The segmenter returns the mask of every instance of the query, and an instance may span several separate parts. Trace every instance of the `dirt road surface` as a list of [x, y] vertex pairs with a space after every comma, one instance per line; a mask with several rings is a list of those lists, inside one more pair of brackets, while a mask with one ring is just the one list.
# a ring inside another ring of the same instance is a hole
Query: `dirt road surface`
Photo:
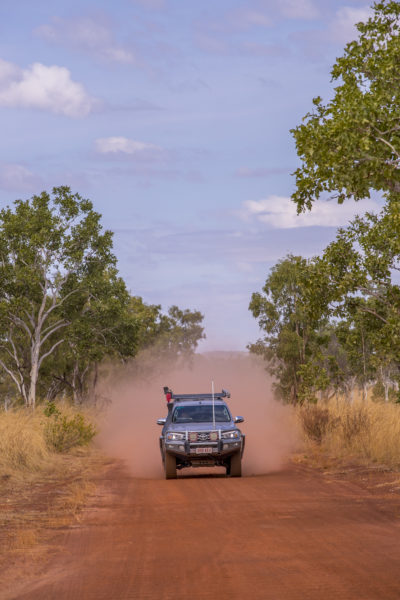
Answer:
[[44, 573], [6, 597], [21, 600], [224, 600], [331, 600], [400, 600], [400, 502], [398, 494], [377, 493], [349, 481], [342, 481], [301, 466], [291, 466], [278, 473], [232, 480], [218, 475], [200, 476], [201, 472], [172, 481], [133, 479], [119, 466], [114, 465], [100, 482], [99, 491], [83, 518], [81, 525], [59, 535], [58, 548]]

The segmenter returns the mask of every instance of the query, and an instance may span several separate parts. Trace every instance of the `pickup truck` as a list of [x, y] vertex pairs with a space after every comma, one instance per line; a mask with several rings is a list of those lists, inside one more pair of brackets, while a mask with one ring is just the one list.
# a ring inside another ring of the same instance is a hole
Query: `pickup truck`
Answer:
[[158, 419], [157, 424], [163, 427], [162, 433], [159, 439], [160, 448], [166, 479], [172, 479], [177, 477], [177, 469], [188, 467], [208, 467], [221, 466], [226, 468], [226, 475], [233, 477], [241, 477], [242, 470], [241, 464], [245, 443], [245, 436], [235, 425], [243, 422], [244, 418], [240, 416], [233, 418], [224, 399], [230, 397], [229, 391], [223, 390], [219, 393], [211, 394], [175, 394], [165, 386], [164, 391], [168, 404], [168, 413], [166, 418]]

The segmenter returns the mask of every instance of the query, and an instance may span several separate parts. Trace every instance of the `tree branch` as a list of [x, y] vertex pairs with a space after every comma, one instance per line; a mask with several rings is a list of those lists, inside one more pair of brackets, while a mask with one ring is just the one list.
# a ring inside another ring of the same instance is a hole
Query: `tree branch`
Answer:
[[27, 316], [33, 328], [35, 327], [34, 317], [33, 313], [31, 314], [25, 309], [23, 309], [23, 310]]
[[389, 322], [375, 311], [371, 309], [364, 307], [360, 307], [360, 309], [361, 311], [369, 313], [373, 315], [382, 321], [386, 324]]
[[72, 290], [57, 302], [55, 301], [56, 299], [56, 295], [53, 296], [53, 300], [52, 304], [49, 309], [46, 310], [44, 314], [42, 323], [43, 322], [48, 318], [52, 311], [60, 307], [64, 302], [67, 299], [72, 295], [80, 291], [80, 287], [76, 289]]
[[62, 340], [58, 340], [55, 344], [54, 343], [50, 350], [43, 354], [39, 360], [38, 365], [38, 367], [39, 369], [44, 359], [52, 353], [60, 344], [64, 342], [64, 339], [60, 339]]
[[50, 327], [46, 328], [44, 337], [42, 338], [40, 342], [40, 346], [56, 331], [61, 328], [67, 326], [71, 323], [64, 321], [59, 320], [55, 325], [54, 325]]
[[400, 155], [393, 145], [382, 137], [377, 137], [377, 140], [380, 141], [388, 146], [397, 157], [399, 159], [400, 159]]
[[17, 316], [12, 313], [8, 313], [10, 314], [6, 318], [16, 325], [21, 325], [25, 330], [28, 334], [30, 339], [32, 339], [33, 334], [24, 320]]
[[17, 377], [13, 371], [9, 368], [8, 368], [4, 362], [0, 358], [0, 365], [12, 379], [17, 386], [24, 398], [24, 400], [26, 400], [26, 396], [23, 384], [23, 378], [21, 373], [19, 373], [20, 377], [20, 381], [18, 381]]

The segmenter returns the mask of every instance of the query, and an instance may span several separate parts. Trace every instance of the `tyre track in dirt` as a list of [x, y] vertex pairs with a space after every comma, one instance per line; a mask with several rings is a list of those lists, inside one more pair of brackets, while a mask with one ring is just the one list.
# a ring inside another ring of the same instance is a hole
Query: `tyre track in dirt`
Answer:
[[61, 535], [57, 541], [60, 547], [44, 574], [35, 581], [26, 582], [19, 591], [7, 596], [7, 600], [187, 600], [235, 599], [264, 600], [377, 600], [398, 600], [400, 596], [400, 500], [398, 495], [374, 494], [352, 482], [335, 480], [316, 471], [298, 466], [291, 466], [280, 472], [268, 475], [236, 479], [215, 475], [182, 476], [172, 481], [133, 479], [119, 466], [114, 465], [100, 482], [99, 491], [86, 513], [81, 526]]

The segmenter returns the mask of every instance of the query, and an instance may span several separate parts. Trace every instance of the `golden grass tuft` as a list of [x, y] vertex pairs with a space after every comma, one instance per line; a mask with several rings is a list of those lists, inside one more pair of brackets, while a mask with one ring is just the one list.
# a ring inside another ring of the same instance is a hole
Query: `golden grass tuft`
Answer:
[[43, 415], [40, 410], [34, 414], [23, 409], [5, 412], [0, 412], [0, 475], [9, 475], [19, 471], [32, 472], [39, 471], [48, 465], [49, 457], [49, 452], [44, 435], [43, 426]]
[[[400, 468], [400, 405], [396, 404], [357, 400], [353, 404], [341, 399], [319, 404], [314, 407], [304, 407], [299, 410], [299, 418], [302, 425], [305, 438], [308, 443], [319, 443], [322, 450], [339, 458], [357, 458], [365, 461], [377, 463], [393, 468]], [[318, 434], [318, 424], [320, 419], [324, 419], [323, 432], [319, 440], [317, 434], [310, 429], [314, 424]], [[315, 411], [311, 420], [310, 412]]]
[[79, 480], [70, 484], [67, 488], [65, 493], [60, 500], [59, 506], [63, 509], [74, 515], [84, 506], [87, 501], [87, 498], [94, 492], [95, 488], [94, 484], [84, 480]]

